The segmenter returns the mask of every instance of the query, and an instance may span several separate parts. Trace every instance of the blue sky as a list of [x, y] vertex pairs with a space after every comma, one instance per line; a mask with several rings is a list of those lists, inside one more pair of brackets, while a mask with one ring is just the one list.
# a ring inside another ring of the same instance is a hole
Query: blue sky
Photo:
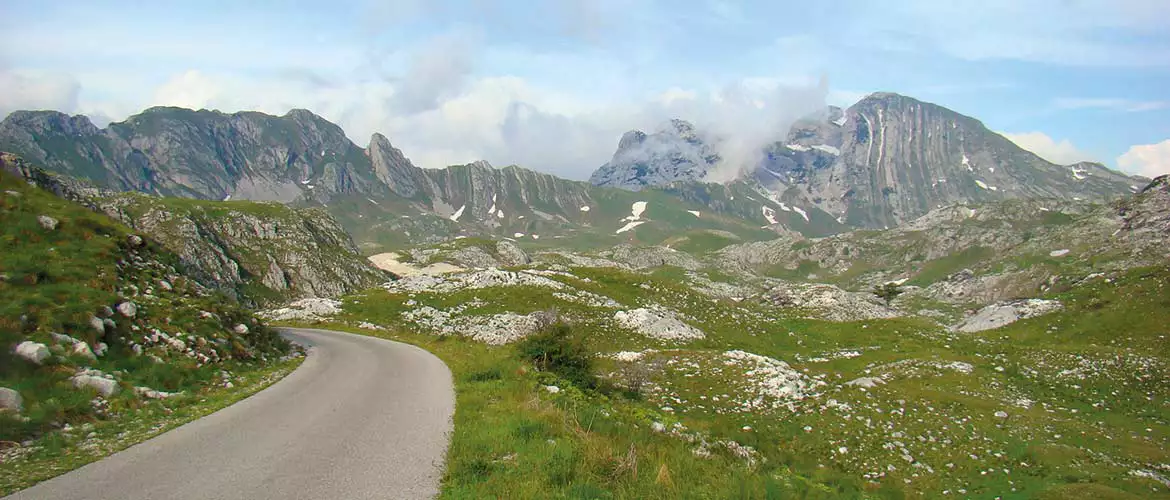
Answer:
[[669, 117], [681, 115], [717, 132], [763, 141], [780, 136], [792, 119], [825, 103], [848, 105], [871, 91], [894, 91], [936, 103], [973, 116], [1039, 154], [1062, 164], [1086, 158], [1147, 175], [1170, 172], [1170, 2], [1159, 0], [1053, 0], [762, 2], [637, 0], [467, 0], [332, 1], [7, 1], [0, 5], [0, 115], [16, 109], [53, 109], [92, 116], [98, 124], [121, 119], [155, 104], [236, 111], [250, 108], [281, 115], [292, 107], [308, 108], [342, 125], [353, 140], [364, 146], [373, 132], [383, 132], [420, 166], [436, 167], [483, 158], [499, 165], [515, 163], [580, 179], [609, 159], [622, 132], [632, 128], [653, 129]]

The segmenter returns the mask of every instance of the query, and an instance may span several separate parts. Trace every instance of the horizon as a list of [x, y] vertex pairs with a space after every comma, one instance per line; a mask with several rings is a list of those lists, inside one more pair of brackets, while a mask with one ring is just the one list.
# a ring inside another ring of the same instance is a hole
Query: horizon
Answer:
[[534, 7], [515, 1], [294, 3], [281, 8], [223, 2], [177, 2], [143, 7], [123, 1], [44, 4], [20, 0], [0, 8], [0, 116], [28, 108], [87, 115], [99, 128], [154, 106], [283, 114], [294, 108], [307, 109], [338, 125], [360, 146], [375, 132], [384, 134], [418, 166], [434, 168], [483, 160], [581, 180], [610, 159], [624, 131], [651, 131], [670, 118], [683, 118], [703, 129], [755, 143], [782, 139], [793, 120], [825, 105], [847, 107], [878, 88], [937, 104], [982, 121], [989, 128], [1055, 164], [1095, 161], [1117, 170], [1152, 177], [1170, 170], [1170, 90], [1164, 85], [1170, 65], [1170, 4], [1145, 0], [1075, 3], [1053, 0], [1022, 6], [1005, 0], [949, 6], [920, 1], [877, 7], [858, 2], [832, 9], [793, 3], [617, 1], [562, 0]]

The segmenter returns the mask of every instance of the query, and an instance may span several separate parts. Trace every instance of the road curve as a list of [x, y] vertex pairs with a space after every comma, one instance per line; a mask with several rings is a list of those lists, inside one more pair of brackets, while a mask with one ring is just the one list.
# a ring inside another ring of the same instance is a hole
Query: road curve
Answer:
[[234, 405], [78, 469], [19, 492], [6, 499], [155, 499], [303, 499], [428, 498], [436, 495], [452, 422], [454, 398], [450, 372], [440, 360], [418, 347], [369, 337], [323, 330], [281, 329], [283, 336], [309, 347], [309, 355], [299, 368], [274, 385]]

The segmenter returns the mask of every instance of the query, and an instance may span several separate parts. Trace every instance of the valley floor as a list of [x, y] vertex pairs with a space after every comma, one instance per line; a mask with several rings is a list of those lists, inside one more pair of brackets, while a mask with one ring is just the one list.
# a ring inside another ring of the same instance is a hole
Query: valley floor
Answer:
[[[330, 303], [295, 321], [410, 342], [432, 351], [448, 363], [456, 379], [457, 409], [442, 497], [447, 498], [1030, 498], [1170, 498], [1168, 347], [1170, 269], [1161, 266], [1100, 275], [1044, 296], [1063, 305], [1059, 310], [990, 330], [964, 334], [916, 317], [839, 322], [804, 318], [800, 312], [705, 294], [674, 267], [643, 273], [610, 269], [537, 264], [518, 271], [487, 270], [440, 277], [414, 277]], [[555, 311], [593, 355], [597, 384], [581, 384], [572, 374], [537, 371], [513, 343], [515, 331], [538, 331], [540, 315]]]

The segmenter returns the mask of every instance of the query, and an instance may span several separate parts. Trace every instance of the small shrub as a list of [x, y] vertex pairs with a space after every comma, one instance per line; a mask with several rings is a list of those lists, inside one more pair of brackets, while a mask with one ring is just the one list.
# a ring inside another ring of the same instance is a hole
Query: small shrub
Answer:
[[881, 285], [875, 286], [873, 293], [883, 300], [888, 307], [892, 300], [903, 293], [901, 286], [892, 282]]
[[528, 337], [517, 345], [518, 352], [523, 359], [533, 364], [538, 370], [552, 373], [582, 388], [591, 389], [597, 387], [597, 379], [591, 370], [593, 363], [593, 354], [575, 334], [569, 325], [562, 323], [556, 323]]

